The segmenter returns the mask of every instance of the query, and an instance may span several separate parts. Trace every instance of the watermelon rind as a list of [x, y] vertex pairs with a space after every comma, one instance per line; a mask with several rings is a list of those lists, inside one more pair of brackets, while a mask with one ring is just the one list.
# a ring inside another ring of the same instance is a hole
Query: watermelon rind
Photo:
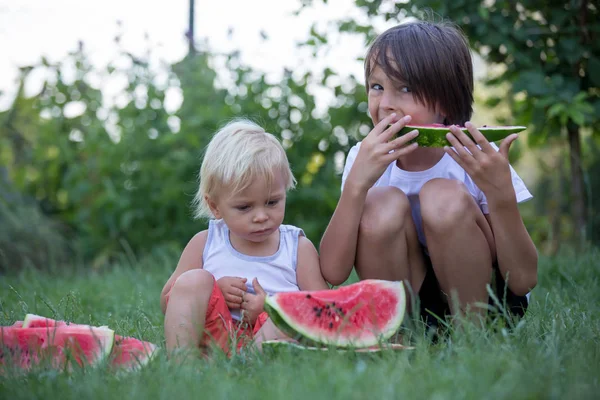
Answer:
[[106, 327], [89, 327], [89, 328], [98, 339], [104, 339], [103, 343], [104, 345], [101, 349], [100, 354], [93, 364], [98, 364], [103, 362], [108, 358], [112, 351], [114, 346], [115, 340], [115, 331]]
[[274, 352], [295, 350], [309, 352], [323, 352], [334, 351], [342, 353], [350, 352], [365, 353], [378, 353], [386, 351], [413, 350], [415, 347], [392, 343], [384, 343], [378, 346], [374, 346], [361, 348], [341, 348], [318, 346], [310, 346], [286, 340], [268, 340], [261, 343], [263, 351], [270, 351]]
[[341, 331], [336, 337], [328, 337], [322, 334], [320, 330], [315, 329], [311, 330], [308, 326], [303, 326], [295, 322], [293, 318], [281, 308], [277, 302], [277, 295], [269, 295], [265, 300], [265, 310], [269, 315], [276, 326], [281, 330], [292, 338], [297, 338], [299, 334], [303, 338], [311, 342], [337, 347], [346, 348], [352, 347], [359, 348], [374, 346], [390, 338], [393, 334], [397, 332], [404, 318], [406, 303], [406, 298], [404, 286], [401, 281], [389, 281], [372, 279], [362, 281], [353, 285], [357, 285], [364, 283], [375, 284], [379, 286], [381, 290], [391, 290], [398, 296], [398, 302], [395, 317], [389, 320], [380, 332], [372, 332], [372, 334], [362, 338], [350, 337], [344, 337]]
[[[446, 139], [446, 135], [450, 130], [450, 126], [439, 125], [441, 126], [431, 125], [420, 126], [418, 125], [407, 125], [399, 131], [398, 136], [411, 132], [415, 129], [419, 131], [419, 135], [409, 143], [417, 142], [420, 147], [437, 147], [452, 146], [450, 142]], [[501, 140], [514, 133], [519, 133], [527, 128], [524, 126], [487, 126], [477, 128], [489, 142], [496, 142]], [[471, 135], [464, 126], [459, 128], [472, 139]]]

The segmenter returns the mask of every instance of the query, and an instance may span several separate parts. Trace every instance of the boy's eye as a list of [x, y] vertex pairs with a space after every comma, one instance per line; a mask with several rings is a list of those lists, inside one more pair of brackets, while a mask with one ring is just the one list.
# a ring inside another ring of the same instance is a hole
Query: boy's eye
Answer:
[[411, 90], [410, 87], [406, 86], [404, 86], [400, 88], [400, 91], [404, 93], [408, 93], [412, 91]]
[[383, 88], [380, 84], [374, 83], [376, 84], [371, 84], [370, 88], [374, 90], [383, 90]]

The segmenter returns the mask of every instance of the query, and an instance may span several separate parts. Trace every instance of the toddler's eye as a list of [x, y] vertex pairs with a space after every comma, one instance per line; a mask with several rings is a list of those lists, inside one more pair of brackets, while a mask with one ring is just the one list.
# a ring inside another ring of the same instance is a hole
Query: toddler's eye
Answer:
[[249, 209], [249, 206], [245, 205], [240, 205], [242, 206], [236, 206], [235, 208], [240, 211], [245, 211]]
[[267, 205], [270, 206], [274, 206], [278, 204], [279, 200], [272, 200], [268, 202]]

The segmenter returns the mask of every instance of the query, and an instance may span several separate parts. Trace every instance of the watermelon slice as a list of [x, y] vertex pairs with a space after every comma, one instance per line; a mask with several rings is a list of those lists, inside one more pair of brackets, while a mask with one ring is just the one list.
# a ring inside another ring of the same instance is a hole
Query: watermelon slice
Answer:
[[0, 328], [0, 364], [5, 364], [7, 360], [12, 358], [12, 362], [22, 368], [27, 369], [45, 359], [50, 359], [54, 367], [63, 367], [68, 360], [73, 360], [79, 365], [95, 365], [106, 359], [110, 354], [114, 344], [114, 331], [110, 329], [85, 326], [66, 326], [59, 329], [52, 329], [48, 327], [28, 328], [9, 326]]
[[[439, 124], [432, 124], [430, 125], [406, 125], [397, 135], [403, 135], [417, 129], [420, 134], [412, 142], [416, 142], [423, 147], [437, 147], [452, 146], [445, 136], [450, 130], [450, 126]], [[511, 134], [521, 132], [527, 128], [524, 126], [485, 126], [477, 128], [489, 142], [498, 142]], [[472, 138], [466, 127], [459, 126], [460, 129]]]
[[131, 370], [140, 368], [147, 364], [154, 356], [156, 354], [158, 347], [152, 343], [131, 337], [122, 337], [117, 335], [115, 344], [111, 360], [111, 365], [114, 367]]
[[406, 298], [403, 283], [380, 280], [364, 280], [359, 282], [332, 290], [312, 291], [284, 292], [267, 297], [265, 301], [265, 309], [276, 326], [293, 338], [302, 338], [328, 346], [347, 348], [352, 347], [357, 348], [373, 346], [391, 337], [400, 327], [405, 314]]
[[[111, 366], [124, 369], [136, 369], [147, 364], [157, 352], [158, 348], [155, 344], [132, 337], [124, 337], [119, 335], [115, 335], [115, 342], [110, 359]], [[70, 323], [33, 314], [27, 314], [23, 322], [23, 326], [32, 328], [37, 327], [55, 327], [58, 329], [69, 326], [81, 326], [85, 327], [90, 325], [85, 325]], [[103, 326], [99, 328], [107, 328]]]

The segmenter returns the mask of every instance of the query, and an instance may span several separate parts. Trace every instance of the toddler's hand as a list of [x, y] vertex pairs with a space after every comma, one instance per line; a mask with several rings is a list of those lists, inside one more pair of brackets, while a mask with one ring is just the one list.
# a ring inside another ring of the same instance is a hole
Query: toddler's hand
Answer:
[[245, 321], [249, 322], [250, 324], [254, 324], [259, 314], [264, 311], [264, 305], [265, 299], [267, 294], [261, 286], [255, 277], [252, 283], [256, 294], [248, 293], [245, 294], [241, 307], [242, 310], [244, 310], [243, 316]]
[[223, 277], [217, 280], [217, 284], [224, 296], [227, 306], [231, 309], [239, 309], [242, 303], [242, 299], [246, 292], [246, 284], [247, 279], [239, 277]]
[[[411, 116], [406, 116], [394, 122], [397, 117], [396, 114], [391, 114], [380, 121], [366, 137], [362, 142], [358, 153], [347, 180], [353, 184], [361, 190], [366, 191], [372, 187], [389, 165], [400, 157], [411, 152], [419, 146], [416, 143], [405, 145], [411, 140], [417, 137], [418, 133], [416, 130], [391, 140], [404, 126], [410, 122]], [[393, 122], [395, 123], [388, 127]]]

